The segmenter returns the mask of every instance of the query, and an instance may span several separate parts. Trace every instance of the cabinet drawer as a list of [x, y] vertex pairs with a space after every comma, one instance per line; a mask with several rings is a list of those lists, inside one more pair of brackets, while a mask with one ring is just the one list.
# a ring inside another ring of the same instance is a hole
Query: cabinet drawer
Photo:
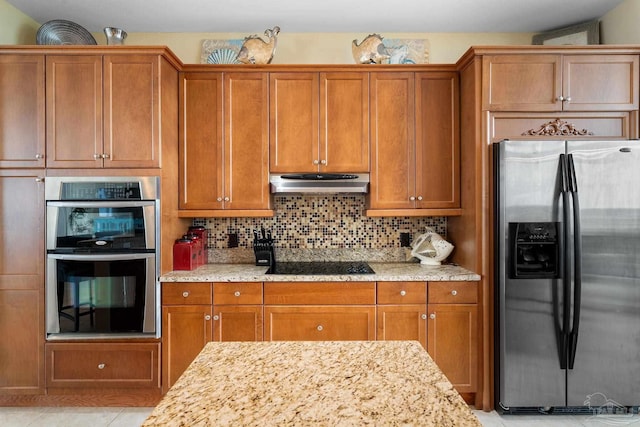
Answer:
[[69, 344], [46, 344], [47, 376], [47, 387], [86, 387], [90, 388], [101, 387], [136, 388], [141, 387], [160, 388], [159, 357], [160, 343], [87, 343]]
[[166, 282], [162, 284], [162, 305], [175, 305], [200, 304], [207, 305], [212, 304], [211, 283], [204, 283], [200, 282], [188, 283], [185, 282], [175, 283]]
[[477, 282], [459, 281], [455, 282], [429, 282], [428, 287], [428, 303], [477, 303]]
[[213, 283], [213, 294], [214, 304], [219, 305], [244, 304], [262, 304], [262, 282], [236, 282], [232, 283]]
[[272, 341], [286, 340], [291, 341], [358, 340], [375, 340], [375, 306], [361, 306], [277, 306], [265, 307], [265, 340]]
[[375, 282], [266, 282], [264, 285], [264, 303], [272, 305], [293, 304], [375, 304]]
[[426, 289], [426, 282], [377, 282], [377, 304], [425, 304], [427, 296]]

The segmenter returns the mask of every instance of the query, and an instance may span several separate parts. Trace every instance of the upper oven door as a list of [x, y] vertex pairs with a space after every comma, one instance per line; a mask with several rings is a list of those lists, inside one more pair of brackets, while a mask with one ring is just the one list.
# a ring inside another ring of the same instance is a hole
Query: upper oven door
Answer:
[[154, 251], [156, 246], [156, 206], [155, 201], [136, 201], [48, 201], [46, 210], [47, 220], [47, 252], [68, 253], [137, 252]]

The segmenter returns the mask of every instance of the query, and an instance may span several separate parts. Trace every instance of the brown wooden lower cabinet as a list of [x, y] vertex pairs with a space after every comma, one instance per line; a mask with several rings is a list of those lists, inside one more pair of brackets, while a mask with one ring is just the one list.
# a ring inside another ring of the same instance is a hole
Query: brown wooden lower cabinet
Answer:
[[206, 343], [212, 340], [212, 325], [211, 321], [212, 311], [211, 305], [194, 305], [190, 306], [162, 306], [162, 353], [163, 389], [164, 393], [171, 387], [202, 349]]
[[473, 304], [428, 304], [428, 313], [427, 350], [429, 354], [448, 379], [455, 387], [458, 392], [477, 392], [478, 352], [477, 337], [478, 333], [477, 306]]
[[265, 306], [265, 341], [290, 340], [318, 341], [329, 340], [375, 340], [375, 306], [354, 305], [344, 306]]
[[377, 307], [377, 340], [414, 340], [419, 341], [424, 348], [427, 348], [427, 320], [426, 312], [427, 308], [426, 304], [410, 304], [406, 305], [383, 305]]
[[473, 396], [478, 386], [478, 333], [477, 282], [264, 282], [245, 282], [203, 283], [162, 283], [162, 336], [162, 391], [167, 392], [208, 341], [250, 341], [303, 340], [308, 341], [343, 340], [416, 340], [421, 343], [459, 392]]
[[214, 305], [213, 320], [214, 320], [213, 341], [263, 341], [263, 309], [262, 305], [257, 306], [227, 305]]
[[128, 388], [133, 387], [160, 388], [160, 369], [159, 365], [160, 349], [160, 343], [47, 343], [45, 347], [47, 370], [47, 387], [52, 388], [60, 387], [89, 388], [107, 387], [120, 388]]

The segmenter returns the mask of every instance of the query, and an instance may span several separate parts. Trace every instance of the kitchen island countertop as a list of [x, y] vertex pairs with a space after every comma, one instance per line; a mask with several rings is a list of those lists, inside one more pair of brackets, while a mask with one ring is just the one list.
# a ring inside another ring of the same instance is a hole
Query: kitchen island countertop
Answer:
[[480, 281], [480, 275], [456, 265], [450, 264], [435, 266], [422, 265], [418, 263], [402, 262], [392, 263], [368, 262], [375, 274], [323, 275], [288, 275], [266, 274], [268, 268], [263, 266], [257, 266], [250, 264], [206, 264], [193, 270], [172, 271], [161, 276], [159, 281], [166, 282], [254, 282], [287, 281], [297, 282], [312, 281], [450, 281]]
[[478, 419], [417, 341], [332, 341], [310, 342], [277, 341], [273, 342], [210, 342], [168, 392], [144, 423], [143, 427], [159, 426], [278, 425], [314, 426], [355, 425], [480, 426]]

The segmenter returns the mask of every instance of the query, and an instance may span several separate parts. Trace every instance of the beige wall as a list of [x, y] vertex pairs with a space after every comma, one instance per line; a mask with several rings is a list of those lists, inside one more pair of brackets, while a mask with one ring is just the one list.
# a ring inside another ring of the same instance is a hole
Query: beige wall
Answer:
[[640, 44], [640, 25], [637, 23], [640, 18], [640, 0], [626, 0], [601, 18], [601, 22], [600, 35], [602, 44]]
[[[353, 63], [351, 52], [351, 41], [355, 39], [360, 41], [368, 35], [364, 33], [287, 33], [285, 28], [278, 38], [278, 44], [273, 64], [310, 64], [315, 63], [330, 64]], [[470, 46], [491, 45], [509, 45], [530, 44], [533, 33], [387, 33], [382, 35], [387, 39], [404, 38], [426, 39], [429, 52], [429, 62], [434, 64], [454, 63]], [[240, 33], [130, 33], [126, 41], [126, 45], [165, 45], [174, 51], [184, 63], [199, 63], [202, 40], [209, 39], [241, 39], [250, 34]], [[622, 4], [601, 18], [601, 43], [606, 44], [640, 44], [640, 26], [636, 24], [640, 13], [640, 0], [625, 0]], [[34, 44], [36, 32], [40, 24], [18, 10], [4, 0], [0, 0], [0, 44]], [[93, 33], [99, 44], [106, 44], [106, 39], [103, 33]], [[257, 29], [256, 33], [261, 34], [261, 30]]]
[[4, 0], [0, 0], [0, 44], [10, 45], [17, 44], [35, 44], [35, 34], [41, 25], [8, 3]]
[[[278, 42], [273, 64], [349, 64], [354, 63], [351, 51], [351, 42], [355, 39], [359, 42], [368, 35], [364, 33], [287, 33], [284, 29], [278, 37]], [[472, 45], [500, 45], [531, 44], [532, 33], [388, 33], [381, 36], [388, 39], [405, 39], [410, 38], [425, 39], [429, 42], [429, 63], [454, 63]], [[238, 33], [130, 33], [125, 41], [126, 45], [167, 45], [184, 63], [199, 63], [202, 41], [206, 39], [242, 39], [250, 34]], [[95, 33], [94, 36], [100, 45], [106, 41], [104, 34]]]

